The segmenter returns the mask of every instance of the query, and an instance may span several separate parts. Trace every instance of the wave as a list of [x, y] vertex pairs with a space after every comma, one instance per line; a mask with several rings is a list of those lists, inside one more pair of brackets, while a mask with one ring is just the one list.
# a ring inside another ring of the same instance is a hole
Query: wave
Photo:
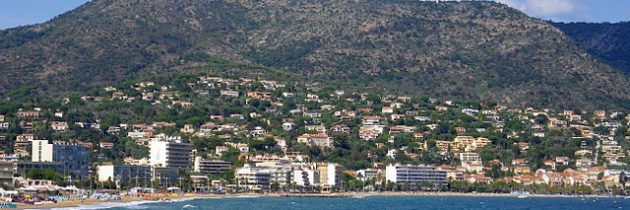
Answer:
[[95, 204], [87, 205], [80, 205], [76, 207], [51, 208], [51, 210], [91, 210], [104, 209], [117, 208], [138, 209], [147, 209], [148, 207], [141, 205], [152, 203], [156, 203], [160, 201], [131, 201], [129, 202], [107, 202]]
[[262, 196], [247, 195], [238, 195], [240, 196], [228, 197], [224, 197], [227, 198], [259, 198]]
[[105, 202], [96, 204], [88, 205], [81, 205], [77, 207], [50, 208], [53, 210], [94, 210], [115, 208], [138, 209], [148, 209], [149, 207], [144, 205], [148, 204], [159, 203], [174, 203], [185, 202], [195, 200], [221, 199], [240, 198], [257, 198], [261, 196], [239, 195], [241, 196], [227, 197], [193, 197], [173, 199], [169, 200], [151, 201], [141, 201], [119, 202]]

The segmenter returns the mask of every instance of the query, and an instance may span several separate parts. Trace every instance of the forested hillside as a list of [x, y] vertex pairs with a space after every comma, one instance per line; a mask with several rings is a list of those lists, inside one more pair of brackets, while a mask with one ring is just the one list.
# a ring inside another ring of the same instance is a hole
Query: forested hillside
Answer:
[[623, 22], [619, 23], [554, 23], [554, 25], [563, 31], [568, 36], [575, 41], [577, 45], [585, 49], [591, 54], [598, 58], [603, 62], [627, 74], [630, 74], [630, 22]]
[[2, 90], [13, 89], [24, 85], [33, 86], [43, 93], [64, 93], [135, 78], [145, 75], [205, 70], [209, 56], [245, 64], [260, 64], [304, 76], [315, 81], [335, 81], [353, 86], [381, 88], [400, 93], [448, 98], [488, 100], [519, 106], [541, 106], [592, 108], [628, 108], [630, 101], [630, 79], [594, 59], [578, 47], [553, 26], [501, 4], [490, 2], [360, 1], [219, 0], [215, 1], [199, 0], [182, 1], [168, 0], [95, 0], [43, 24], [0, 31], [0, 84]]

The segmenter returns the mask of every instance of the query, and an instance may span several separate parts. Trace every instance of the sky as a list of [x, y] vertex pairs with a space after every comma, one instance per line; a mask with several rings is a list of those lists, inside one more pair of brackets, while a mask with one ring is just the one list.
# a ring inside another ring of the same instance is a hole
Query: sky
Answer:
[[496, 0], [524, 12], [529, 15], [547, 20], [551, 20], [559, 22], [611, 22], [630, 21], [630, 0]]
[[[494, 0], [504, 3], [522, 11], [532, 16], [547, 20], [551, 20], [561, 22], [611, 22], [630, 21], [630, 0]], [[90, 0], [0, 0], [0, 29], [3, 29], [44, 22], [58, 15], [75, 8]]]
[[44, 22], [56, 16], [73, 9], [89, 1], [87, 0], [0, 0], [0, 29], [3, 29], [15, 27], [23, 25], [27, 25]]

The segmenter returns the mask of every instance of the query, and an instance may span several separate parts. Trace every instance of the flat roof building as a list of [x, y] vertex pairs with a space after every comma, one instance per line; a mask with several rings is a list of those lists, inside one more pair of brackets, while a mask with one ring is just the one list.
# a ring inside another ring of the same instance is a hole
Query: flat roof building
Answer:
[[199, 173], [208, 174], [219, 175], [229, 171], [233, 165], [229, 162], [228, 162], [220, 160], [206, 160], [201, 157], [195, 157], [195, 159], [193, 169], [194, 172]]
[[271, 179], [272, 173], [268, 170], [250, 167], [251, 165], [247, 164], [241, 168], [238, 168], [235, 173], [235, 178], [238, 185], [244, 187], [251, 189], [266, 189], [270, 187], [271, 183]]
[[17, 171], [17, 165], [15, 161], [8, 162], [0, 161], [0, 184], [7, 186], [13, 186], [13, 179], [14, 175]]
[[78, 176], [81, 179], [87, 179], [89, 175], [89, 149], [83, 146], [74, 144], [52, 144], [47, 140], [32, 140], [32, 162], [50, 162], [61, 163], [63, 166], [63, 175], [69, 175], [73, 179]]
[[341, 165], [332, 163], [325, 163], [323, 164], [317, 164], [317, 170], [319, 174], [319, 179], [321, 187], [322, 186], [337, 186], [341, 185], [342, 181], [342, 169]]
[[128, 187], [132, 186], [139, 187], [143, 187], [150, 186], [151, 177], [152, 179], [151, 167], [145, 166], [119, 165], [98, 165], [97, 168], [98, 182], [114, 181], [120, 187]]
[[149, 145], [150, 145], [150, 165], [157, 167], [180, 168], [191, 168], [192, 160], [191, 161], [192, 148], [192, 144], [174, 141], [156, 140], [152, 140]]
[[395, 165], [388, 165], [386, 168], [386, 180], [393, 183], [400, 184], [409, 184], [413, 185], [421, 183], [443, 184], [447, 184], [447, 171], [439, 170], [432, 166], [412, 165], [401, 165], [397, 164]]

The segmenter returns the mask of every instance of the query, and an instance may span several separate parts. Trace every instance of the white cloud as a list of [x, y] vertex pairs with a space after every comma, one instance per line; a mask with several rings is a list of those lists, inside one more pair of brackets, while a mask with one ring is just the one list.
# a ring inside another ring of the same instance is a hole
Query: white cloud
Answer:
[[520, 10], [526, 13], [534, 16], [543, 17], [550, 17], [557, 16], [568, 15], [575, 11], [576, 7], [577, 7], [575, 1], [569, 0], [497, 0], [497, 1], [508, 5], [512, 7]]
[[535, 15], [548, 16], [567, 15], [574, 11], [575, 7], [572, 1], [568, 0], [527, 0], [526, 5], [527, 3], [527, 8], [531, 13]]

